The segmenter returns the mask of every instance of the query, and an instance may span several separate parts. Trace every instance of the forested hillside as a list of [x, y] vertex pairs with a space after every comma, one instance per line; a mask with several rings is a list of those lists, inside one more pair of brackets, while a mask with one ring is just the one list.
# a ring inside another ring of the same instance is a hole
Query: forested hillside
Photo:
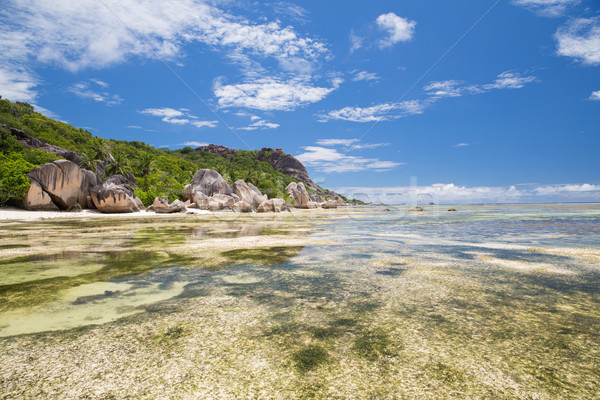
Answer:
[[134, 192], [146, 205], [151, 204], [155, 197], [162, 196], [172, 200], [180, 197], [185, 185], [190, 182], [197, 169], [206, 168], [217, 170], [230, 184], [239, 178], [255, 185], [270, 198], [277, 197], [289, 200], [285, 188], [294, 179], [273, 168], [268, 162], [256, 160], [258, 151], [236, 151], [234, 156], [226, 158], [207, 152], [195, 150], [189, 147], [177, 150], [157, 149], [145, 143], [133, 141], [108, 140], [93, 136], [91, 132], [54, 120], [34, 111], [32, 105], [0, 99], [0, 203], [4, 203], [10, 199], [19, 199], [25, 194], [29, 186], [29, 182], [25, 174], [36, 166], [62, 158], [51, 152], [29, 148], [15, 134], [22, 134], [15, 131], [22, 131], [25, 135], [42, 140], [52, 145], [75, 152], [74, 158], [80, 166], [95, 172], [102, 178], [115, 174], [127, 175], [132, 173], [137, 187]]

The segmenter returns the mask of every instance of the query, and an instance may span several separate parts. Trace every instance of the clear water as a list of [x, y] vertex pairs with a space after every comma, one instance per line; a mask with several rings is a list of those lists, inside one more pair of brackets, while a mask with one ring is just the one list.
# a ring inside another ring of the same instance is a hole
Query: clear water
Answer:
[[[60, 399], [101, 393], [116, 398], [207, 398], [521, 398], [598, 398], [600, 385], [600, 205], [593, 204], [425, 206], [425, 212], [410, 212], [408, 207], [361, 207], [328, 211], [299, 211], [270, 216], [178, 217], [157, 220], [63, 221], [6, 224], [0, 227], [0, 337], [4, 354], [0, 358], [0, 373], [12, 377], [0, 383], [13, 398], [59, 394]], [[52, 369], [34, 378], [26, 372], [33, 366]], [[106, 373], [93, 381], [86, 374], [86, 366]], [[89, 362], [65, 350], [76, 346]], [[60, 353], [53, 365], [47, 354]], [[109, 374], [118, 364], [120, 376]]]

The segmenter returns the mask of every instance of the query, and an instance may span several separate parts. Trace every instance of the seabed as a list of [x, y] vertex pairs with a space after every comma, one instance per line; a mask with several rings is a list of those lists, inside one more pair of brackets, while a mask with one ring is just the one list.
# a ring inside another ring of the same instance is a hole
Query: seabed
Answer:
[[0, 399], [367, 399], [593, 399], [600, 396], [600, 204], [557, 205], [454, 206], [456, 214], [438, 206], [425, 206], [425, 213], [408, 213], [408, 207], [357, 207], [323, 211], [306, 210], [274, 214], [179, 215], [162, 218], [59, 219], [0, 223]]

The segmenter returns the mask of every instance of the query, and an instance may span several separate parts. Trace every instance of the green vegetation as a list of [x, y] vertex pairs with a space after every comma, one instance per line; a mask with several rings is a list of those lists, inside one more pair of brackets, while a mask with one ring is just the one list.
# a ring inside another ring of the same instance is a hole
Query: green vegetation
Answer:
[[301, 372], [307, 372], [316, 368], [322, 364], [326, 363], [329, 357], [328, 353], [322, 346], [318, 345], [309, 345], [297, 351], [293, 355], [293, 359], [295, 363], [296, 368]]
[[[54, 120], [34, 111], [33, 107], [28, 104], [0, 99], [0, 155], [4, 167], [0, 173], [0, 205], [10, 199], [19, 199], [30, 185], [24, 174], [37, 166], [60, 158], [52, 153], [27, 148], [10, 133], [10, 128], [15, 128], [23, 131], [30, 136], [60, 147], [78, 152], [81, 159], [80, 166], [95, 172], [104, 170], [103, 176], [132, 173], [136, 178], [137, 187], [135, 192], [145, 205], [150, 205], [156, 196], [166, 197], [171, 201], [180, 197], [186, 184], [190, 183], [196, 171], [202, 168], [217, 170], [229, 184], [241, 179], [256, 186], [270, 198], [277, 197], [291, 201], [284, 189], [294, 179], [274, 169], [268, 162], [256, 160], [258, 151], [239, 150], [235, 156], [223, 158], [211, 153], [194, 151], [190, 146], [179, 150], [159, 149], [138, 141], [130, 141], [108, 140], [93, 136], [91, 132]], [[17, 179], [5, 179], [17, 171]], [[5, 160], [11, 160], [10, 164], [4, 168]]]

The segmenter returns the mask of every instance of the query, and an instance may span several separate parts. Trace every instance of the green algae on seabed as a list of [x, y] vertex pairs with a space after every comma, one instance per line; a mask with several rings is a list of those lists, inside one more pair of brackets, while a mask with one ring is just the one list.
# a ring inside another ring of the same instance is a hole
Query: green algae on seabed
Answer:
[[[483, 243], [467, 233], [477, 229], [489, 207], [460, 208], [468, 223], [475, 224], [458, 236], [452, 228], [419, 216], [419, 234], [413, 232], [414, 222], [394, 221], [392, 235], [385, 231], [389, 225], [374, 208], [359, 209], [348, 219], [338, 220], [341, 210], [323, 215], [335, 216], [336, 224], [321, 224], [311, 237], [336, 242], [339, 246], [313, 244], [298, 251], [290, 249], [284, 262], [272, 264], [267, 257], [281, 245], [252, 244], [254, 249], [219, 247], [226, 244], [245, 246], [254, 242], [187, 237], [188, 253], [179, 243], [168, 250], [181, 256], [204, 252], [218, 266], [228, 262], [231, 267], [213, 271], [170, 265], [139, 275], [150, 282], [188, 282], [181, 295], [143, 308], [147, 311], [101, 325], [59, 332], [46, 332], [0, 340], [0, 398], [224, 398], [348, 399], [361, 398], [400, 398], [423, 399], [453, 398], [510, 399], [598, 398], [600, 387], [600, 290], [600, 249], [588, 247], [563, 249], [558, 242], [533, 233], [521, 235], [519, 244], [499, 240]], [[112, 286], [106, 299], [118, 298], [128, 290]], [[104, 297], [83, 296], [82, 302], [104, 301]], [[502, 222], [512, 230], [518, 222]], [[206, 239], [218, 246], [204, 246]], [[114, 283], [130, 282], [118, 278]], [[278, 234], [266, 238], [278, 240]]]

